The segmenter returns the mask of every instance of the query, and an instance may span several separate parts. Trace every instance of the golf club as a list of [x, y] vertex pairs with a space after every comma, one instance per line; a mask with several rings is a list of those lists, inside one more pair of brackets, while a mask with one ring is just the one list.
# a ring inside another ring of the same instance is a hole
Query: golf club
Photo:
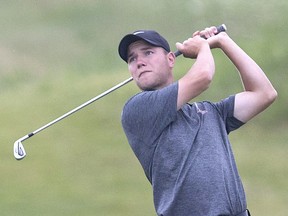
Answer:
[[[131, 77], [122, 82], [107, 90], [101, 94], [95, 97], [81, 105], [68, 112], [54, 120], [45, 125], [38, 129], [30, 133], [15, 141], [13, 148], [14, 155], [15, 159], [19, 160], [23, 159], [26, 155], [26, 153], [23, 145], [22, 142], [38, 133], [43, 130], [47, 128], [60, 121], [76, 112], [92, 103], [105, 96], [128, 83], [134, 79]], [[227, 30], [225, 24], [223, 24], [217, 27], [217, 34], [219, 33]], [[177, 51], [174, 53], [176, 57], [182, 54], [180, 51]]]

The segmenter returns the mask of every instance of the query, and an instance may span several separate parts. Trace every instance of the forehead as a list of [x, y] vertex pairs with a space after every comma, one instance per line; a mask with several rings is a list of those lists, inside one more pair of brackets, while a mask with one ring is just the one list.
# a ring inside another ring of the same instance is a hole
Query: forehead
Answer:
[[147, 49], [154, 48], [156, 47], [142, 40], [138, 40], [138, 41], [131, 43], [128, 48], [128, 54], [132, 52], [134, 51], [132, 50], [141, 49]]

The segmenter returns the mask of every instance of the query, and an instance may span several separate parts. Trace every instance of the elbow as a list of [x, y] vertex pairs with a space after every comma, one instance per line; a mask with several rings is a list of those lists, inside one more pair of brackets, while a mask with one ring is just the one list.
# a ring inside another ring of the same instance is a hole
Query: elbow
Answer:
[[270, 92], [268, 97], [272, 104], [274, 102], [278, 96], [278, 94], [276, 90], [276, 89], [273, 88]]
[[213, 79], [214, 71], [212, 73], [211, 70], [206, 70], [202, 72], [201, 81], [203, 85], [204, 90], [207, 90], [209, 87]]
[[265, 100], [265, 102], [267, 105], [268, 106], [272, 104], [276, 99], [278, 95], [277, 91], [273, 87], [268, 91], [266, 92], [264, 96]]

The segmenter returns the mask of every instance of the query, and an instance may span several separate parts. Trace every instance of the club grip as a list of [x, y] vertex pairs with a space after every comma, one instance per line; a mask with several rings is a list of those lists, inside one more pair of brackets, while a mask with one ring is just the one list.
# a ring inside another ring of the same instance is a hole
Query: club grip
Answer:
[[[227, 31], [227, 28], [225, 24], [223, 24], [221, 25], [215, 28], [217, 28], [217, 33], [215, 34], [220, 34], [218, 33]], [[174, 54], [177, 58], [179, 55], [182, 55], [182, 53], [178, 50], [174, 52]], [[203, 38], [207, 39], [204, 37], [203, 37]]]

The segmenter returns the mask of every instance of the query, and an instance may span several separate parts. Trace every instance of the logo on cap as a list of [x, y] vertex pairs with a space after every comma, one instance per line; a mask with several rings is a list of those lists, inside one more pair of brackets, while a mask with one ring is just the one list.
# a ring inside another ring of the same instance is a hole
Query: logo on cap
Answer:
[[134, 32], [133, 35], [136, 35], [144, 33], [144, 31], [136, 31], [138, 32]]

